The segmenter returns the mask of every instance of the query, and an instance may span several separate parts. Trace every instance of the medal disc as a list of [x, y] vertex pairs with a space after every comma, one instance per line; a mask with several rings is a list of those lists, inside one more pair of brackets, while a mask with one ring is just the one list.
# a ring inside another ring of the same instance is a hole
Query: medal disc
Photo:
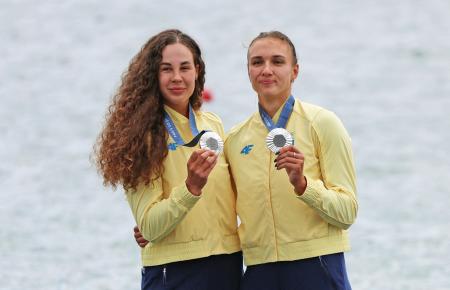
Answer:
[[279, 151], [282, 148], [291, 145], [293, 145], [293, 138], [291, 134], [286, 130], [282, 128], [276, 128], [272, 130], [271, 130], [267, 136], [266, 138], [266, 142], [268, 149], [275, 153]]
[[213, 151], [217, 154], [221, 153], [223, 150], [223, 142], [221, 138], [217, 133], [208, 131], [210, 132], [208, 132], [204, 133], [200, 139], [199, 143], [201, 148], [205, 148]]

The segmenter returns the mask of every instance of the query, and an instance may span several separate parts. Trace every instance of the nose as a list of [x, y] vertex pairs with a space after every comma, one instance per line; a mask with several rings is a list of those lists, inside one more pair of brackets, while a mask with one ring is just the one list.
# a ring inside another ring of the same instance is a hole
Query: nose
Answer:
[[269, 75], [273, 74], [272, 73], [272, 69], [270, 63], [266, 62], [264, 65], [262, 72], [262, 73], [264, 76]]
[[178, 82], [182, 81], [181, 75], [179, 70], [177, 69], [175, 69], [173, 73], [172, 80], [172, 82]]

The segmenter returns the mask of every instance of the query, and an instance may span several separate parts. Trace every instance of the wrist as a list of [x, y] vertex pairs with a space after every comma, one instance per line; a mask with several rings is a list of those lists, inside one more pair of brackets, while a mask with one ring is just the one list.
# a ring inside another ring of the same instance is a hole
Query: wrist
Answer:
[[200, 196], [202, 192], [200, 188], [197, 187], [192, 185], [186, 180], [186, 186], [188, 190], [192, 195], [196, 196]]
[[300, 178], [300, 180], [294, 188], [295, 193], [299, 196], [300, 196], [305, 192], [307, 185], [307, 180], [305, 176], [302, 176], [302, 178]]

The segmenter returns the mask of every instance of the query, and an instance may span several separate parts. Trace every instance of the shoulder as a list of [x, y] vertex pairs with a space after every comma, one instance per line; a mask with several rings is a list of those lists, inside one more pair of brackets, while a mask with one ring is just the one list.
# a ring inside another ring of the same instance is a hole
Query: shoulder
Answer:
[[204, 118], [210, 121], [217, 123], [222, 123], [222, 121], [220, 117], [216, 114], [212, 112], [206, 111], [199, 111], [199, 112], [202, 116]]
[[343, 137], [348, 137], [348, 134], [342, 122], [338, 116], [333, 112], [329, 110], [319, 106], [306, 103], [302, 103], [309, 120], [312, 128], [316, 132], [320, 139], [328, 138]]
[[297, 104], [294, 110], [294, 112], [298, 113], [299, 114], [308, 121], [313, 122], [323, 111], [327, 111], [327, 110], [320, 106], [313, 104], [297, 100], [296, 104]]
[[331, 125], [336, 122], [340, 122], [339, 118], [331, 111], [317, 105], [305, 102], [300, 102], [295, 111], [301, 115], [306, 119], [313, 125]]
[[212, 130], [216, 131], [222, 138], [225, 138], [225, 135], [222, 121], [220, 117], [216, 114], [211, 112], [198, 111], [199, 117], [200, 115], [205, 125], [205, 129]]
[[216, 114], [211, 112], [199, 111], [198, 110], [198, 114], [204, 118], [206, 120], [210, 122], [222, 125], [222, 121], [220, 117]]

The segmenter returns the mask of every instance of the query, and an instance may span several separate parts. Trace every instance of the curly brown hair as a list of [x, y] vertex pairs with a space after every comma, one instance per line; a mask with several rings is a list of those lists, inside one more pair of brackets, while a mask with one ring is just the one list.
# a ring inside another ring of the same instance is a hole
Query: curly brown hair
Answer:
[[180, 43], [184, 45], [192, 52], [194, 63], [198, 69], [198, 77], [195, 83], [195, 89], [189, 100], [194, 110], [198, 110], [202, 103], [201, 95], [204, 87], [205, 77], [205, 67], [198, 44], [189, 36], [176, 29], [172, 29], [163, 31], [149, 39], [139, 52], [131, 61], [127, 71], [122, 76], [121, 84], [115, 94], [107, 112], [105, 125], [98, 138], [94, 148], [95, 162], [99, 172], [102, 176], [105, 186], [110, 185], [115, 189], [120, 183], [125, 190], [134, 189], [141, 183], [147, 185], [161, 176], [164, 170], [163, 161], [168, 153], [167, 143], [168, 135], [163, 123], [164, 99], [159, 87], [159, 68], [162, 58], [162, 52], [165, 47], [171, 44]]

